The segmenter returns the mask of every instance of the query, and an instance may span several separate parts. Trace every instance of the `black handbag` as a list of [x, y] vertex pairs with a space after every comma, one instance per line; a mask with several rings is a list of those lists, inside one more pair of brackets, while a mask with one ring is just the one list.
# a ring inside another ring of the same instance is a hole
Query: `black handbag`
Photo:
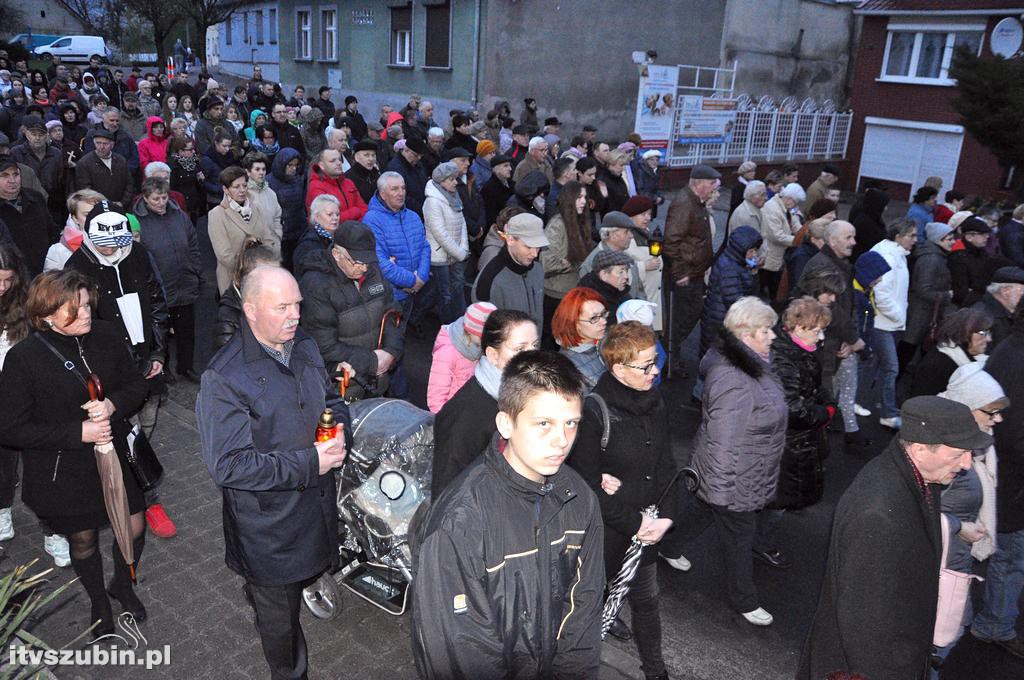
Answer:
[[128, 452], [125, 458], [131, 471], [142, 491], [150, 491], [158, 485], [163, 475], [163, 468], [146, 436], [138, 424], [134, 424], [127, 437], [128, 445]]

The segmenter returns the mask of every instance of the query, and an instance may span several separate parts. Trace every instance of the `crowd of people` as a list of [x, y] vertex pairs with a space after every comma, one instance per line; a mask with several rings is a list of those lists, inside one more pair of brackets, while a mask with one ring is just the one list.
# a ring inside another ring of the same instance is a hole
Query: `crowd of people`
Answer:
[[[56, 58], [47, 72], [0, 71], [0, 412], [0, 541], [15, 535], [10, 512], [21, 458], [24, 502], [46, 526], [45, 551], [80, 577], [100, 633], [114, 629], [110, 594], [140, 622], [147, 614], [132, 585], [147, 530], [166, 539], [177, 531], [155, 489], [138, 482], [128, 461], [131, 446], [153, 434], [162, 397], [177, 379], [201, 383], [196, 409], [205, 462], [223, 495], [227, 565], [242, 576], [273, 678], [305, 677], [307, 651], [298, 618], [302, 589], [338, 561], [334, 471], [345, 463], [349, 399], [411, 398], [405, 346], [438, 322], [425, 404], [435, 415], [431, 507], [418, 544], [412, 627], [416, 664], [423, 677], [597, 677], [605, 587], [634, 545], [642, 553], [627, 595], [632, 625], [612, 619], [608, 633], [635, 642], [646, 678], [665, 678], [656, 566], [688, 572], [687, 546], [713, 524], [723, 550], [729, 607], [754, 627], [773, 624], [754, 585], [754, 559], [781, 570], [791, 565], [775, 536], [786, 514], [822, 501], [830, 442], [870, 460], [838, 505], [819, 608], [801, 662], [801, 678], [842, 671], [876, 679], [934, 677], [963, 631], [1024, 657], [1014, 629], [1022, 580], [1024, 453], [1019, 446], [1019, 354], [1024, 342], [1024, 204], [1007, 217], [987, 207], [967, 211], [964, 194], [926, 183], [903, 218], [886, 219], [887, 187], [870, 184], [840, 220], [838, 169], [827, 164], [805, 189], [795, 164], [759, 176], [753, 161], [738, 166], [726, 221], [715, 223], [722, 173], [698, 164], [664, 210], [658, 150], [645, 150], [638, 134], [610, 143], [589, 126], [570, 137], [529, 98], [517, 120], [506, 101], [487, 112], [453, 110], [442, 123], [419, 96], [368, 121], [351, 94], [336, 108], [330, 86], [287, 93], [260, 72], [230, 91], [210, 77], [115, 71], [97, 62], [70, 70]], [[109, 444], [121, 459], [134, 563], [113, 544], [114, 579], [106, 586], [96, 536], [109, 520], [93, 452]], [[683, 346], [699, 322], [701, 342], [691, 398], [702, 414], [696, 432], [680, 431], [661, 393], [662, 378], [689, 378]], [[940, 567], [967, 574], [987, 559], [984, 609], [937, 610]], [[196, 306], [205, 285], [198, 235], [204, 228], [214, 252], [218, 309], [213, 338], [196, 338]], [[670, 442], [691, 437], [695, 492], [682, 485]], [[323, 407], [333, 408], [341, 434], [313, 444]], [[858, 426], [875, 409], [892, 442], [872, 442]], [[219, 348], [201, 376], [193, 358], [199, 341]], [[953, 616], [955, 635], [932, 635]]]

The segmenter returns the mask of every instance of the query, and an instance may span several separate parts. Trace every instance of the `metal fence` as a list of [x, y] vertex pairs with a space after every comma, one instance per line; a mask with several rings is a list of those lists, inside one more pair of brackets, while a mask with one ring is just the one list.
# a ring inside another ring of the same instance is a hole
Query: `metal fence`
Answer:
[[[845, 157], [853, 116], [852, 112], [759, 110], [738, 110], [730, 142], [719, 144], [681, 144], [673, 142], [668, 149], [668, 167], [688, 167], [704, 162], [719, 164], [739, 163], [745, 160], [768, 162], [777, 161], [839, 159]], [[674, 139], [678, 137], [680, 120], [677, 116]]]

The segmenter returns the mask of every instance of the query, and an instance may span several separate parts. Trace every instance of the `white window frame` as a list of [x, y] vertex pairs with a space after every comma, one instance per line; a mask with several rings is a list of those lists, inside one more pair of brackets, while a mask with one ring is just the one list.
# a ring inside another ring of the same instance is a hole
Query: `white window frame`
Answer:
[[[415, 5], [410, 5], [410, 29], [398, 32], [398, 36], [395, 36], [395, 32], [391, 27], [392, 13], [389, 12], [389, 53], [389, 66], [412, 67], [413, 65], [412, 23], [414, 19], [412, 7]], [[400, 60], [398, 54], [400, 50], [399, 45], [404, 46], [405, 60]], [[395, 37], [394, 45], [390, 44], [393, 37]]]
[[[910, 24], [893, 22], [888, 25], [886, 40], [880, 76], [876, 80], [880, 82], [886, 82], [940, 86], [956, 86], [956, 81], [948, 76], [951, 65], [956, 37], [956, 33], [980, 33], [982, 38], [979, 42], [979, 52], [985, 41], [986, 24], [966, 23], [961, 24], [953, 23], [918, 23]], [[924, 33], [945, 33], [946, 35], [939, 75], [935, 78], [916, 76]], [[887, 75], [887, 70], [894, 33], [914, 33], [914, 40], [907, 75]]]
[[268, 40], [270, 44], [278, 44], [277, 8], [268, 8]]
[[[320, 9], [320, 61], [329, 61], [334, 62], [338, 60], [338, 11], [336, 7]], [[329, 17], [333, 19], [329, 25], [326, 20]]]
[[[295, 13], [296, 43], [295, 41], [295, 61], [308, 61], [312, 60], [312, 12], [310, 8], [296, 8]], [[306, 22], [301, 22], [304, 17]]]

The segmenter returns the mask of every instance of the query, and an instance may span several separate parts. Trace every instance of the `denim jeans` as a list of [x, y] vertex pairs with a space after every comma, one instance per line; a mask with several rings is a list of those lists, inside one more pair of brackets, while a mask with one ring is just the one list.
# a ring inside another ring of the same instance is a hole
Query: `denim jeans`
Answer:
[[989, 640], [1005, 641], [1016, 637], [1015, 625], [1019, 614], [1018, 603], [1024, 583], [1024, 530], [1011, 533], [997, 533], [997, 551], [990, 557], [985, 584], [984, 608], [975, 616], [972, 626], [972, 631], [976, 636]]
[[466, 262], [458, 262], [450, 265], [440, 266], [431, 266], [431, 273], [430, 278], [437, 290], [437, 313], [442, 324], [449, 324], [464, 314], [466, 309], [465, 288], [465, 278]]
[[860, 362], [858, 383], [858, 390], [869, 389], [876, 372], [880, 388], [880, 399], [881, 407], [879, 415], [883, 418], [891, 418], [900, 415], [896, 405], [896, 380], [899, 373], [899, 362], [897, 354], [898, 331], [887, 331], [874, 328], [871, 340], [872, 357], [868, 360]]
[[641, 669], [645, 676], [649, 678], [658, 676], [666, 671], [662, 651], [662, 632], [658, 599], [659, 593], [657, 579], [657, 562], [640, 567], [630, 585], [630, 589], [626, 598], [632, 614], [632, 632], [641, 661]]
[[859, 356], [855, 353], [838, 362], [838, 366], [834, 379], [834, 387], [839, 408], [843, 418], [844, 429], [846, 433], [858, 432], [859, 428], [857, 417], [854, 411], [854, 405], [856, 400]]

